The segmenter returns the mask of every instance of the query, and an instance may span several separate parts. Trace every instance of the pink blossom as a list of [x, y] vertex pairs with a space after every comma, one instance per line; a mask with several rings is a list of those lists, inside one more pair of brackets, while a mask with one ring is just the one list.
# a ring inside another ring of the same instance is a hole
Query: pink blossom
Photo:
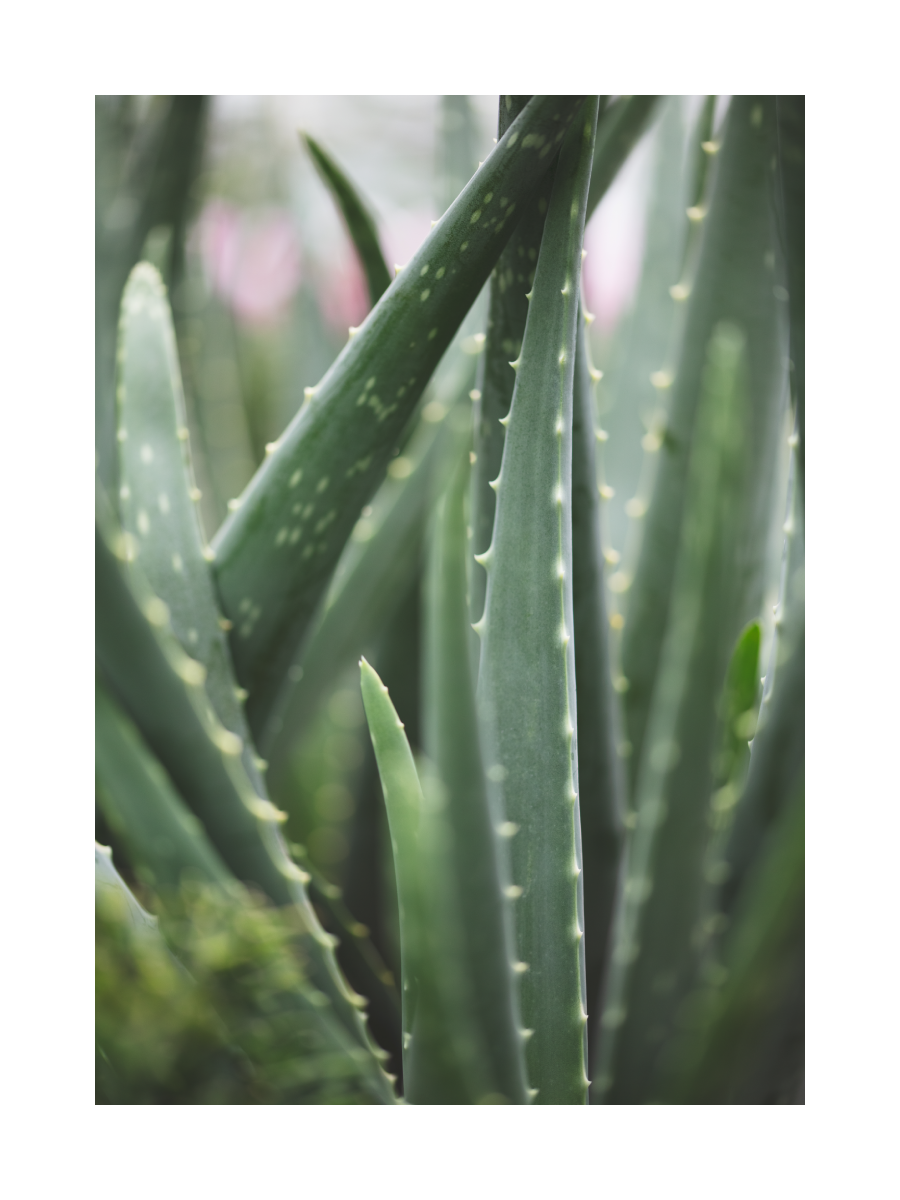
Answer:
[[645, 238], [646, 154], [643, 146], [639, 146], [605, 196], [585, 230], [584, 244], [587, 254], [583, 267], [584, 294], [587, 306], [596, 316], [599, 327], [605, 335], [612, 331], [633, 300], [641, 272]]
[[290, 215], [283, 210], [271, 209], [259, 214], [248, 214], [221, 200], [213, 200], [205, 207], [199, 222], [200, 249], [207, 276], [213, 289], [232, 309], [238, 319], [247, 326], [272, 325], [282, 317], [300, 282], [300, 246]]

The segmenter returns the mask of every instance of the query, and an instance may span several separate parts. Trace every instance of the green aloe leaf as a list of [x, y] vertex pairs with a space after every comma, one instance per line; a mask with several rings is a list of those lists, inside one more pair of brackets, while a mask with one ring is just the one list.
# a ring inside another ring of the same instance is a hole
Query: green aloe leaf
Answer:
[[[400, 595], [409, 587], [418, 568], [424, 526], [435, 490], [439, 493], [447, 477], [447, 442], [459, 445], [469, 436], [471, 402], [445, 396], [444, 403], [436, 396], [425, 408], [419, 428], [402, 455], [393, 461], [384, 484], [354, 531], [290, 674], [291, 689], [287, 689], [267, 728], [267, 740], [261, 745], [271, 764], [272, 785], [277, 788], [286, 757], [313, 714], [326, 689], [362, 653], [385, 624]], [[465, 384], [472, 381], [472, 359], [467, 357]]]
[[801, 491], [805, 472], [805, 97], [801, 96], [778, 96], [776, 102], [779, 158], [784, 217], [784, 234], [787, 263], [790, 320], [791, 387], [795, 405], [798, 433], [797, 457]]
[[391, 276], [383, 257], [374, 220], [355, 187], [330, 155], [308, 134], [300, 134], [318, 172], [334, 198], [343, 216], [365, 273], [371, 305], [374, 306], [391, 283]]
[[383, 1103], [380, 1080], [371, 1072], [371, 1058], [333, 1018], [328, 999], [309, 978], [306, 958], [298, 942], [303, 927], [296, 909], [273, 910], [241, 889], [194, 883], [167, 894], [161, 906], [161, 922], [144, 911], [114, 868], [107, 848], [96, 846], [96, 1020], [97, 1102], [110, 1104], [173, 1103]]
[[781, 670], [773, 688], [770, 706], [760, 720], [760, 729], [753, 742], [746, 785], [739, 802], [725, 857], [728, 873], [723, 889], [722, 902], [726, 913], [733, 909], [767, 833], [789, 801], [804, 766], [805, 756], [805, 635], [802, 628], [790, 658]]
[[[202, 664], [187, 655], [171, 631], [167, 605], [150, 591], [135, 565], [127, 566], [134, 553], [131, 536], [116, 529], [111, 512], [98, 492], [95, 556], [96, 650], [104, 678], [195, 815], [200, 818], [216, 850], [238, 879], [257, 884], [276, 905], [295, 904], [305, 924], [315, 981], [335, 1007], [338, 1017], [367, 1052], [373, 1052], [357, 1009], [364, 1002], [349, 991], [334, 962], [331, 939], [321, 929], [304, 890], [305, 875], [288, 857], [278, 829], [283, 817], [265, 797], [258, 794], [242, 765], [242, 740], [218, 720], [204, 688], [206, 673]], [[389, 1082], [373, 1059], [373, 1069], [380, 1078], [384, 1103], [394, 1102]]]
[[191, 877], [225, 885], [235, 880], [209, 841], [202, 826], [178, 794], [159, 762], [147, 747], [137, 729], [98, 680], [96, 688], [96, 731], [95, 766], [98, 801], [111, 830], [121, 837], [130, 860], [142, 881], [158, 890], [177, 888], [185, 874]]
[[251, 692], [248, 712], [251, 728], [257, 732], [265, 726], [316, 606], [356, 520], [383, 477], [393, 450], [428, 380], [485, 281], [529, 198], [534, 194], [581, 100], [568, 97], [534, 97], [352, 338], [279, 441], [214, 540], [216, 579], [226, 616], [233, 621], [232, 651], [239, 682]]
[[547, 214], [507, 426], [491, 547], [479, 560], [488, 572], [485, 612], [477, 627], [482, 640], [478, 690], [497, 760], [491, 769], [503, 783], [503, 803], [512, 839], [512, 884], [523, 889], [516, 916], [523, 1021], [532, 1031], [526, 1051], [529, 1080], [540, 1103], [585, 1103], [587, 1095], [582, 883], [575, 726], [576, 720], [572, 600], [571, 484], [573, 382], [583, 226], [598, 107], [597, 97], [586, 102], [562, 146]]
[[631, 584], [622, 647], [622, 665], [627, 731], [636, 763], [640, 761], [669, 613], [684, 508], [688, 466], [707, 345], [716, 323], [729, 320], [742, 329], [747, 339], [750, 399], [744, 442], [754, 500], [746, 506], [745, 523], [738, 535], [742, 553], [736, 565], [743, 623], [759, 615], [765, 581], [777, 441], [783, 421], [786, 314], [776, 273], [776, 235], [770, 197], [775, 145], [774, 98], [736, 96], [731, 100], [705, 227], [696, 278], [692, 288], [669, 412], [659, 436], [658, 465], [652, 499], [645, 517], [641, 551], [634, 580], [619, 579], [620, 591]]
[[140, 256], [148, 233], [155, 227], [169, 227], [169, 269], [176, 280], [180, 274], [185, 221], [190, 189], [197, 172], [208, 103], [206, 96], [155, 97], [148, 118], [128, 136], [129, 117], [123, 110], [135, 101], [133, 97], [96, 97], [97, 135], [95, 338], [96, 342], [96, 443], [99, 478], [111, 496], [115, 494], [117, 479], [115, 388], [116, 323], [123, 289], [130, 271]]
[[625, 785], [619, 753], [620, 717], [611, 674], [608, 619], [604, 583], [600, 502], [595, 449], [597, 442], [591, 365], [583, 313], [579, 319], [574, 381], [572, 449], [572, 528], [573, 606], [578, 724], [577, 728], [579, 800], [584, 868], [584, 922], [589, 1046], [594, 1042], [603, 972], [607, 956], [624, 833]]
[[[464, 508], [470, 464], [456, 453], [457, 469], [437, 514], [431, 541], [425, 591], [424, 650], [424, 748], [432, 771], [430, 783], [441, 809], [447, 844], [434, 847], [446, 860], [446, 874], [451, 893], [442, 904], [459, 922], [454, 934], [459, 960], [444, 965], [456, 974], [455, 987], [463, 1011], [456, 1015], [456, 1044], [475, 1103], [487, 1096], [515, 1103], [528, 1103], [523, 1040], [516, 995], [514, 918], [512, 909], [518, 890], [509, 884], [506, 840], [498, 832], [505, 822], [499, 795], [487, 777], [475, 702], [475, 681], [468, 651], [470, 632], [466, 592], [467, 535]], [[407, 1081], [412, 1092], [421, 1092], [417, 1076]], [[424, 886], [428, 886], [429, 865], [422, 862]]]
[[724, 685], [741, 597], [735, 585], [736, 533], [741, 528], [746, 488], [746, 464], [742, 459], [742, 440], [747, 423], [748, 373], [745, 336], [736, 327], [722, 322], [710, 340], [690, 459], [684, 523], [660, 668], [651, 706], [645, 750], [638, 767], [634, 828], [627, 849], [601, 1021], [602, 1031], [593, 1085], [595, 1097], [606, 1103], [646, 1103], [652, 1096], [681, 1004], [695, 981], [703, 948], [697, 927], [703, 904], [703, 865], [708, 838], [707, 813], [714, 782], [713, 757], [717, 746], [716, 709]]
[[[500, 474], [505, 432], [501, 422], [508, 415], [516, 375], [510, 364], [519, 358], [528, 310], [527, 296], [533, 283], [546, 212], [553, 186], [554, 162], [536, 194], [527, 205], [491, 276], [489, 305], [484, 352], [480, 360], [476, 388], [472, 395], [475, 401], [472, 491], [472, 553], [479, 557], [490, 547], [497, 496], [490, 484]], [[470, 611], [472, 623], [478, 622], [483, 614], [486, 585], [486, 573], [480, 568], [472, 571], [470, 581]], [[503, 96], [500, 100], [498, 134], [501, 138], [511, 123], [524, 108], [530, 96]]]
[[797, 1101], [784, 1095], [786, 1082], [794, 1094], [803, 1054], [804, 996], [803, 971], [805, 825], [803, 768], [791, 784], [788, 801], [770, 829], [741, 898], [715, 974], [690, 999], [681, 1016], [683, 1035], [672, 1055], [660, 1096], [663, 1102], [678, 1104], [750, 1104]]
[[[528, 309], [526, 295], [532, 286], [544, 222], [553, 182], [553, 174], [549, 171], [536, 197], [531, 201], [491, 276], [490, 304], [485, 347], [476, 387], [475, 464], [472, 479], [472, 544], [475, 555], [482, 555], [490, 545], [497, 499], [490, 485], [499, 473], [504, 443], [503, 419], [508, 415], [515, 379], [509, 364], [519, 357]], [[601, 97], [586, 221], [603, 196], [646, 125], [657, 97], [623, 97], [606, 108], [606, 97]], [[483, 614], [486, 579], [482, 571], [475, 571], [470, 581], [470, 612], [474, 623]], [[526, 96], [501, 97], [498, 134], [502, 134], [530, 98]]]

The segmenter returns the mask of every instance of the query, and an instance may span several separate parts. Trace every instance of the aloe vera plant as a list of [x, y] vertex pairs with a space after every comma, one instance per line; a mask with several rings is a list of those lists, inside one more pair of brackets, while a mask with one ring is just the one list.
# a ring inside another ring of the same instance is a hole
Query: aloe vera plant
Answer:
[[[287, 411], [252, 365], [313, 313], [322, 330], [332, 311], [312, 272], [291, 319], [251, 334], [226, 312], [240, 272], [195, 212], [212, 175], [202, 169], [204, 132], [218, 110], [207, 98], [160, 98], [140, 109], [121, 97], [98, 101], [96, 636], [97, 1100], [102, 1103], [636, 1104], [803, 1103], [804, 439], [803, 97], [666, 98], [651, 96], [499, 96], [496, 128], [488, 132], [469, 97], [445, 97], [438, 106], [436, 176], [427, 186], [442, 212], [407, 263], [388, 271], [383, 209], [360, 185], [367, 172], [306, 125], [293, 147], [322, 203], [334, 204], [358, 270], [360, 322], [324, 376], [291, 380], [299, 405], [228, 506], [199, 489], [235, 476], [234, 445], [247, 461], [270, 413]], [[645, 134], [655, 154], [641, 282], [632, 312], [598, 334], [583, 265], [585, 228]], [[640, 446], [646, 457], [623, 559], [610, 543], [607, 477], [635, 479]], [[216, 407], [216, 360], [231, 365], [228, 399]], [[215, 416], [238, 406], [243, 426], [217, 433]]]

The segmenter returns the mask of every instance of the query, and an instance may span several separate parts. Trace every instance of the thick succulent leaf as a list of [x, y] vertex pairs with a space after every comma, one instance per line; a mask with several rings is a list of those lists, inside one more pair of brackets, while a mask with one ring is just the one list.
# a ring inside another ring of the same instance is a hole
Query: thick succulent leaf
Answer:
[[[125, 567], [134, 550], [129, 535], [117, 530], [98, 492], [95, 554], [96, 648], [98, 661], [106, 681], [206, 831], [219, 854], [238, 879], [256, 884], [277, 904], [295, 904], [307, 928], [315, 982], [329, 997], [340, 1019], [367, 1052], [373, 1052], [356, 1008], [363, 1002], [349, 991], [334, 961], [331, 939], [322, 930], [304, 891], [305, 876], [287, 854], [278, 828], [284, 816], [256, 791], [242, 764], [242, 741], [217, 719], [204, 688], [206, 675], [203, 665], [188, 656], [170, 630], [167, 605], [150, 591], [135, 566]], [[380, 1078], [386, 1103], [393, 1101], [390, 1083], [372, 1058], [372, 1069]]]
[[[361, 518], [339, 564], [334, 578], [289, 675], [290, 689], [286, 688], [269, 724], [262, 748], [270, 763], [275, 789], [287, 756], [329, 686], [362, 653], [380, 631], [396, 605], [398, 595], [405, 594], [418, 568], [424, 527], [435, 494], [439, 494], [447, 478], [448, 442], [459, 445], [469, 436], [471, 402], [466, 398], [448, 408], [436, 397], [424, 408], [422, 424], [401, 457], [395, 460], [383, 485], [371, 506], [372, 511]], [[467, 359], [466, 382], [472, 382], [471, 358]]]
[[133, 867], [144, 882], [158, 890], [178, 888], [184, 876], [226, 885], [235, 879], [210, 843], [202, 826], [178, 794], [158, 760], [147, 747], [134, 725], [98, 680], [96, 685], [95, 756], [97, 799], [111, 830], [122, 839]]
[[251, 693], [248, 715], [254, 732], [264, 727], [320, 597], [359, 514], [380, 483], [401, 434], [431, 374], [484, 283], [528, 200], [538, 187], [580, 101], [579, 97], [534, 97], [367, 318], [281, 438], [214, 540], [216, 578], [226, 616], [233, 621], [232, 648], [238, 679]]
[[497, 761], [490, 768], [503, 783], [503, 804], [512, 838], [512, 884], [523, 889], [516, 916], [523, 1022], [533, 1031], [527, 1045], [528, 1076], [539, 1103], [585, 1103], [587, 1095], [582, 886], [575, 727], [576, 720], [572, 601], [571, 482], [573, 381], [584, 218], [599, 99], [587, 100], [562, 147], [547, 214], [507, 426], [491, 547], [479, 560], [488, 572], [485, 612], [477, 627], [482, 640], [478, 691]]
[[[112, 497], [116, 493], [118, 460], [116, 443], [115, 384], [116, 325], [122, 291], [130, 271], [139, 257], [148, 232], [155, 226], [171, 227], [169, 269], [178, 277], [188, 197], [197, 170], [208, 101], [206, 96], [155, 97], [148, 119], [128, 139], [122, 113], [114, 114], [115, 98], [97, 97], [97, 165], [95, 253], [96, 443], [99, 479]], [[133, 98], [120, 98], [120, 107]]]
[[[474, 675], [468, 651], [470, 631], [466, 592], [467, 535], [464, 508], [470, 464], [451, 446], [458, 467], [436, 515], [426, 576], [424, 632], [424, 747], [431, 769], [429, 781], [444, 824], [446, 844], [431, 842], [446, 864], [434, 872], [435, 881], [445, 877], [451, 891], [447, 897], [434, 896], [445, 920], [458, 920], [451, 945], [444, 955], [444, 970], [454, 975], [453, 992], [461, 1003], [461, 1012], [450, 1014], [455, 1028], [450, 1039], [456, 1043], [474, 1101], [488, 1096], [514, 1103], [528, 1103], [523, 1041], [516, 994], [514, 921], [512, 907], [517, 890], [510, 887], [506, 840], [500, 834], [504, 819], [500, 797], [485, 774], [485, 756], [476, 712]], [[408, 1095], [428, 1103], [418, 1075], [407, 1078]], [[428, 888], [432, 877], [428, 863], [421, 862], [422, 882]]]
[[683, 515], [692, 436], [708, 342], [718, 321], [731, 321], [747, 335], [750, 399], [744, 441], [753, 493], [738, 539], [741, 552], [735, 566], [742, 601], [741, 624], [759, 615], [766, 573], [777, 441], [784, 412], [786, 311], [776, 273], [776, 236], [770, 197], [775, 145], [774, 98], [735, 96], [731, 101], [705, 228], [696, 280], [688, 302], [685, 330], [665, 427], [660, 431], [657, 475], [643, 533], [641, 550], [634, 581], [618, 579], [620, 591], [630, 585], [622, 651], [627, 733], [636, 763], [640, 761], [668, 618]]
[[355, 187], [328, 153], [308, 134], [301, 134], [302, 139], [320, 175], [336, 202], [342, 214], [366, 276], [370, 302], [373, 307], [390, 285], [391, 277], [382, 253], [374, 220]]
[[797, 457], [801, 492], [804, 486], [805, 466], [805, 96], [777, 96], [778, 149], [784, 216], [784, 235], [787, 263], [787, 277], [789, 296], [790, 323], [791, 387], [795, 404], [798, 433]]
[[735, 326], [720, 324], [710, 341], [689, 466], [688, 493], [670, 612], [650, 714], [645, 750], [638, 767], [634, 829], [627, 848], [601, 1022], [602, 1028], [593, 1094], [604, 1103], [645, 1103], [653, 1096], [662, 1058], [673, 1035], [680, 1004], [696, 980], [702, 949], [697, 922], [702, 911], [703, 865], [708, 838], [707, 813], [712, 791], [717, 709], [734, 640], [741, 597], [735, 585], [735, 561], [747, 486], [747, 464], [741, 449], [747, 421], [748, 387], [745, 337]]
[[595, 457], [596, 437], [592, 373], [583, 313], [579, 319], [574, 381], [572, 464], [572, 525], [573, 605], [578, 727], [577, 731], [579, 799], [584, 867], [584, 920], [589, 1048], [593, 1050], [603, 972], [608, 950], [624, 833], [625, 787], [620, 754], [620, 715], [611, 673], [608, 620], [603, 570], [600, 498]]
[[804, 881], [805, 837], [803, 768], [793, 779], [788, 801], [767, 836], [741, 898], [716, 971], [690, 998], [681, 1016], [682, 1038], [674, 1051], [658, 1096], [663, 1102], [678, 1104], [752, 1104], [797, 1101], [796, 1090], [803, 1057], [804, 1001]]

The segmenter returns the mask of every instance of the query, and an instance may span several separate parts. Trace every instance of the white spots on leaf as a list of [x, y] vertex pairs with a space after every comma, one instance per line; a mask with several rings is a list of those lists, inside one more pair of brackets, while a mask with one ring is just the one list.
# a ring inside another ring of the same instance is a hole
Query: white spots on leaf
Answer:
[[328, 476], [323, 476], [318, 483], [316, 487], [316, 493], [319, 494], [323, 493], [329, 485], [330, 480]]
[[425, 302], [430, 295], [430, 289], [425, 288], [420, 295], [420, 302]]
[[296, 545], [301, 535], [301, 527], [297, 526], [291, 530], [288, 540], [290, 545]]
[[514, 837], [519, 831], [519, 826], [513, 822], [505, 821], [499, 826], [497, 831], [500, 836], [508, 839]]
[[137, 527], [140, 534], [147, 535], [150, 530], [150, 523], [146, 512], [143, 509], [138, 512], [137, 519]]
[[150, 463], [154, 460], [153, 448], [148, 444], [143, 444], [140, 450], [140, 460], [146, 464]]
[[437, 270], [436, 275], [436, 279], [439, 280], [444, 276], [446, 268], [442, 266]]
[[158, 505], [160, 513], [164, 514], [168, 514], [170, 510], [170, 503], [166, 493], [160, 493], [158, 497]]
[[183, 570], [183, 562], [181, 556], [177, 552], [172, 554], [171, 561], [173, 570], [179, 573]]

